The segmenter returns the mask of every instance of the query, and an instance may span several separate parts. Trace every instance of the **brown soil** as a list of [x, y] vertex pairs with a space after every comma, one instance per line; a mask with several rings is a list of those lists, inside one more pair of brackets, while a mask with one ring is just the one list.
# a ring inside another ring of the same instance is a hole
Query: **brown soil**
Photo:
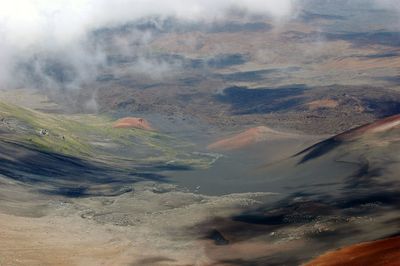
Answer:
[[360, 244], [355, 245], [325, 254], [305, 265], [307, 266], [347, 266], [362, 266], [366, 265], [373, 266], [395, 266], [400, 265], [400, 236], [388, 239], [382, 240]]
[[314, 110], [322, 108], [336, 108], [339, 104], [336, 100], [328, 99], [324, 99], [322, 100], [318, 100], [310, 102], [306, 104], [310, 110]]
[[142, 118], [130, 117], [125, 117], [127, 118], [123, 118], [116, 121], [113, 126], [115, 128], [136, 128], [146, 130], [154, 130], [153, 128], [148, 121]]

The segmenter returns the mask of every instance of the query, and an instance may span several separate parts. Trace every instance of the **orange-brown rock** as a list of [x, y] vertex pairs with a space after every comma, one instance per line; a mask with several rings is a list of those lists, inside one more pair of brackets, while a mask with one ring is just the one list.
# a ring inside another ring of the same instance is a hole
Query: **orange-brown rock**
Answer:
[[392, 238], [359, 244], [343, 248], [337, 251], [330, 252], [323, 255], [305, 265], [306, 266], [382, 266], [396, 266], [400, 265], [400, 236]]

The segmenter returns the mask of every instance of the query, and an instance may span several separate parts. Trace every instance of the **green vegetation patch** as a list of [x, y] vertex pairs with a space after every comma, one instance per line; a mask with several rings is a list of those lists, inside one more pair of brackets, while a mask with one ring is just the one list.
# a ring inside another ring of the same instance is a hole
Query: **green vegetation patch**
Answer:
[[134, 129], [113, 128], [114, 120], [104, 115], [91, 115], [87, 114], [73, 115], [49, 114], [5, 103], [0, 103], [1, 127], [5, 133], [1, 137], [29, 145], [42, 150], [54, 152], [76, 157], [116, 164], [124, 168], [132, 168], [132, 165], [157, 163], [164, 164], [184, 165], [188, 167], [206, 167], [214, 160], [213, 156], [193, 153], [193, 147], [188, 143], [182, 142], [172, 137], [158, 132]]

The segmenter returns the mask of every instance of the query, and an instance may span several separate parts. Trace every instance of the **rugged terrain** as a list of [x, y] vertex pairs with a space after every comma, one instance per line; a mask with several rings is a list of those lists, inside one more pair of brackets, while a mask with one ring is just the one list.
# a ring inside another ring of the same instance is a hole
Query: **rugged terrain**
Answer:
[[385, 265], [392, 265], [398, 259], [400, 190], [399, 176], [400, 114], [400, 33], [396, 27], [397, 13], [371, 5], [361, 6], [355, 1], [335, 1], [303, 0], [301, 8], [291, 17], [279, 22], [269, 15], [254, 15], [233, 10], [222, 19], [208, 20], [184, 20], [173, 17], [153, 16], [94, 29], [85, 35], [84, 47], [98, 64], [86, 80], [62, 52], [51, 51], [34, 54], [26, 60], [22, 56], [15, 69], [15, 88], [0, 88], [0, 265], [320, 265]]

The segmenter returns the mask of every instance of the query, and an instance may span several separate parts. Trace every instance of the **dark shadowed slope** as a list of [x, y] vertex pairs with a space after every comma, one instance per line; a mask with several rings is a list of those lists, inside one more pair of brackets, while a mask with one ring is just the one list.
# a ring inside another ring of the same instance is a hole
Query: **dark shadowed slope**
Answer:
[[[354, 251], [355, 264], [350, 261], [340, 251], [331, 253], [318, 259], [313, 265], [396, 265], [398, 257], [396, 249], [398, 242], [397, 238], [369, 243], [353, 247], [355, 244], [387, 238], [398, 234], [398, 210], [400, 206], [400, 181], [397, 174], [400, 170], [398, 152], [400, 145], [400, 137], [399, 116], [393, 116], [346, 132], [319, 143], [288, 159], [262, 168], [264, 180], [258, 184], [260, 189], [267, 188], [272, 192], [279, 192], [275, 199], [261, 204], [256, 208], [238, 214], [226, 219], [214, 219], [198, 227], [210, 230], [204, 234], [209, 241], [206, 245], [210, 257], [223, 265], [300, 265], [329, 251], [348, 246], [343, 252]], [[208, 237], [216, 229], [226, 240], [225, 245], [217, 245], [215, 239]], [[366, 260], [377, 264], [363, 264]], [[379, 259], [385, 260], [385, 264], [379, 264]], [[252, 254], [247, 251], [251, 246]], [[321, 261], [327, 264], [317, 264]]]
[[[393, 129], [395, 130], [400, 127], [400, 115], [394, 115], [363, 126], [357, 127], [353, 129], [337, 135], [322, 142], [318, 143], [295, 155], [298, 156], [302, 155], [303, 157], [299, 163], [303, 163], [309, 160], [314, 159], [323, 155], [327, 153], [340, 145], [340, 144], [358, 140], [362, 140], [362, 138], [375, 138], [379, 140], [379, 136], [375, 135], [379, 133], [384, 134], [384, 133]], [[382, 140], [386, 139], [382, 135]], [[395, 136], [393, 140], [397, 140]]]

